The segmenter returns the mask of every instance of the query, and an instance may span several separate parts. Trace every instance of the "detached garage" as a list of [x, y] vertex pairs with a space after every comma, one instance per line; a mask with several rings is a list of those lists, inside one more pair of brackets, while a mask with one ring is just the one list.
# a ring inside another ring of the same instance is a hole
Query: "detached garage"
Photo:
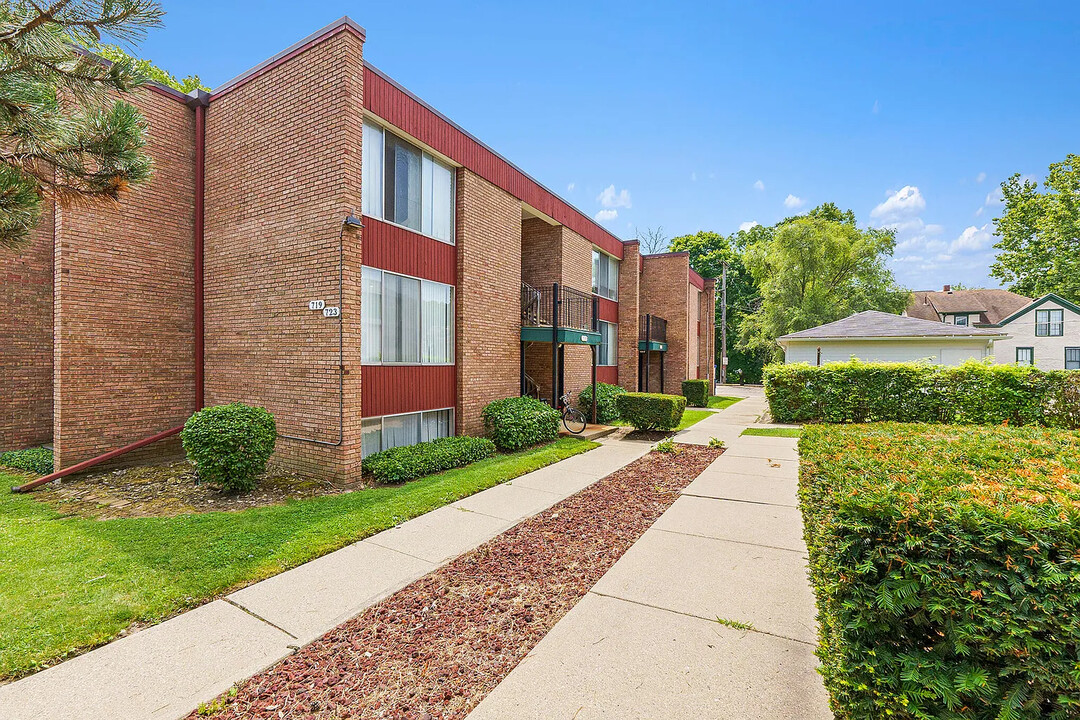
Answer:
[[945, 365], [958, 365], [970, 359], [981, 360], [993, 354], [994, 342], [1010, 337], [1001, 330], [954, 325], [874, 311], [864, 311], [841, 320], [779, 337], [778, 344], [785, 350], [785, 363], [807, 363], [813, 365], [849, 360], [853, 357], [870, 362], [897, 362], [922, 361]]

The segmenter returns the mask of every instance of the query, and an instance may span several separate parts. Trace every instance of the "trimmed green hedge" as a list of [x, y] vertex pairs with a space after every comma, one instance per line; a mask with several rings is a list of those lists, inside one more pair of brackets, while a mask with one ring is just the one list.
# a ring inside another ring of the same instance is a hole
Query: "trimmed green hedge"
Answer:
[[243, 492], [252, 490], [257, 486], [258, 476], [265, 472], [268, 461], [274, 450], [277, 435], [276, 424], [272, 415], [263, 408], [249, 406], [239, 402], [226, 405], [209, 407], [194, 413], [186, 422], [181, 434], [182, 444], [188, 458], [197, 470], [200, 480], [220, 485], [224, 491]]
[[393, 448], [374, 453], [362, 460], [362, 468], [365, 473], [371, 473], [377, 482], [385, 484], [396, 484], [466, 465], [490, 457], [496, 453], [496, 446], [490, 439], [463, 436], [441, 438], [412, 445]]
[[1080, 427], [1080, 371], [1041, 371], [1034, 368], [1011, 365], [990, 365], [972, 361], [957, 367], [948, 367], [917, 363], [870, 363], [852, 361], [815, 366], [803, 364], [771, 365], [765, 369], [765, 392], [774, 421], [784, 423], [826, 422], [833, 423], [886, 421], [973, 424], [1034, 424], [1070, 428]]
[[514, 451], [555, 439], [558, 435], [558, 430], [561, 417], [559, 412], [543, 402], [531, 397], [513, 397], [495, 401], [486, 405], [482, 412], [486, 435], [491, 438], [499, 449], [505, 451]]
[[[625, 389], [617, 385], [597, 382], [597, 422], [602, 423], [612, 422], [619, 419], [619, 415], [616, 400], [617, 396], [626, 393]], [[578, 406], [591, 423], [592, 399], [592, 384], [585, 387], [577, 397]]]
[[1028, 720], [1080, 718], [1080, 432], [1030, 427], [919, 425], [886, 423], [851, 426], [806, 426], [799, 444], [802, 460], [799, 496], [818, 610], [821, 669], [836, 718], [846, 720], [870, 718], [984, 720], [1007, 718]]
[[692, 407], [707, 407], [710, 395], [708, 380], [702, 379], [691, 379], [682, 382], [682, 395], [686, 398], [687, 404]]
[[622, 419], [638, 430], [674, 430], [681, 421], [686, 405], [686, 398], [682, 396], [639, 392], [620, 394], [616, 400], [619, 414]]
[[0, 465], [40, 475], [50, 475], [54, 469], [54, 463], [53, 452], [47, 448], [39, 447], [20, 450], [9, 451], [0, 453]]

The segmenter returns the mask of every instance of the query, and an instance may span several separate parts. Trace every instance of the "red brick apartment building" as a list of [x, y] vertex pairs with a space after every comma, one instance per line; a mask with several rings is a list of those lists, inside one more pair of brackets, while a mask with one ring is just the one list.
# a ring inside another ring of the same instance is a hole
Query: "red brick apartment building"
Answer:
[[[50, 208], [26, 251], [4, 259], [0, 325], [0, 450], [52, 442], [58, 470], [179, 427], [198, 407], [237, 401], [264, 406], [275, 415], [280, 435], [276, 459], [293, 470], [337, 477], [356, 475], [363, 453], [451, 433], [482, 433], [481, 409], [491, 400], [526, 393], [550, 399], [553, 388], [576, 393], [591, 381], [591, 346], [596, 346], [599, 381], [677, 393], [684, 378], [713, 378], [714, 283], [690, 270], [686, 254], [640, 255], [637, 243], [621, 241], [363, 60], [364, 29], [345, 17], [210, 93], [191, 96], [153, 85], [133, 98], [149, 122], [148, 151], [156, 164], [153, 179], [112, 208]], [[133, 458], [160, 451], [176, 438], [139, 449]]]

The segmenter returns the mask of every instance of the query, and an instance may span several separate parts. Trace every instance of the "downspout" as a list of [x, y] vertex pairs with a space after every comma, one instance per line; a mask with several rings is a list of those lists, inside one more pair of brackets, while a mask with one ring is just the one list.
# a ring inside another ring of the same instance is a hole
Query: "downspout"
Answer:
[[[204, 348], [203, 303], [204, 292], [203, 275], [204, 203], [205, 135], [205, 115], [209, 100], [209, 93], [198, 89], [184, 104], [194, 109], [194, 216], [193, 281], [194, 301], [193, 305], [194, 377], [195, 410], [201, 409], [204, 404]], [[183, 428], [182, 424], [34, 480], [12, 488], [12, 492], [23, 493], [53, 481], [87, 469], [166, 438], [179, 434]]]

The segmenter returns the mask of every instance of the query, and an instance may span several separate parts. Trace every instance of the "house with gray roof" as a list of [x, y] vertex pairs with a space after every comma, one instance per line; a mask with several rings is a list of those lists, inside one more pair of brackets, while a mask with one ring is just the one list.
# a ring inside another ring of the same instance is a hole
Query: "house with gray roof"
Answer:
[[922, 361], [947, 365], [958, 365], [970, 359], [981, 360], [993, 355], [995, 342], [1009, 339], [1008, 332], [999, 328], [985, 328], [952, 324], [871, 310], [858, 313], [834, 322], [788, 334], [777, 339], [785, 354], [785, 363], [803, 362], [815, 365], [849, 360], [853, 357], [869, 362], [899, 362]]

